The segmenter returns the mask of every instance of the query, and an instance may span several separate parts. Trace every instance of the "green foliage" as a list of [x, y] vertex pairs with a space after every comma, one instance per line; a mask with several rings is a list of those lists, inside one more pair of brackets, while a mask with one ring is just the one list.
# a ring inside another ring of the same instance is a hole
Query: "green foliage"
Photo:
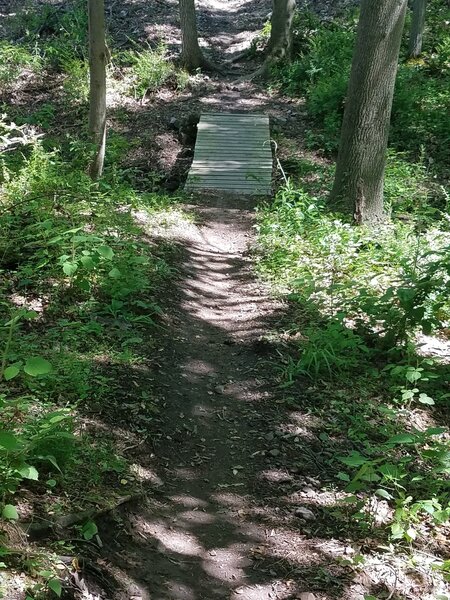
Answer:
[[13, 44], [5, 41], [0, 41], [0, 84], [4, 86], [12, 84], [21, 75], [24, 70], [34, 73], [38, 72], [42, 65], [42, 61], [37, 51], [31, 51], [17, 44]]
[[289, 356], [284, 372], [284, 376], [287, 385], [292, 385], [300, 375], [306, 375], [314, 379], [321, 377], [333, 378], [353, 371], [361, 366], [361, 362], [365, 360], [365, 356], [369, 351], [361, 338], [350, 329], [346, 327], [339, 321], [330, 321], [323, 329], [313, 328], [308, 328], [304, 330], [305, 341], [300, 344], [300, 358], [296, 360]]
[[[341, 519], [349, 519], [364, 531], [381, 526], [372, 507], [378, 502], [387, 503], [389, 516], [384, 525], [384, 534], [394, 542], [413, 542], [424, 534], [424, 528], [439, 528], [448, 522], [450, 515], [448, 490], [450, 449], [447, 429], [436, 426], [416, 426], [413, 415], [421, 411], [448, 408], [447, 371], [435, 360], [417, 357], [416, 338], [418, 331], [429, 333], [447, 328], [450, 322], [449, 234], [445, 215], [429, 205], [423, 186], [423, 170], [407, 163], [403, 156], [393, 155], [388, 170], [388, 193], [393, 212], [409, 212], [410, 218], [369, 229], [353, 226], [340, 214], [329, 213], [326, 206], [326, 188], [332, 180], [332, 170], [297, 158], [286, 166], [293, 180], [300, 176], [302, 183], [291, 183], [280, 190], [272, 204], [260, 207], [258, 213], [259, 269], [291, 302], [294, 318], [289, 330], [292, 339], [277, 368], [280, 375], [280, 385], [302, 403], [306, 385], [297, 390], [299, 379], [308, 377], [314, 391], [306, 406], [320, 415], [323, 445], [331, 444], [328, 465], [348, 495], [333, 513]], [[337, 459], [332, 446], [339, 439], [347, 452], [341, 451]]]
[[[450, 64], [450, 33], [444, 24], [448, 18], [448, 8], [443, 0], [433, 0], [427, 8], [427, 27], [423, 57], [418, 61], [406, 62], [402, 55], [399, 67], [391, 122], [390, 145], [397, 150], [408, 153], [416, 161], [422, 156], [433, 171], [441, 170], [441, 175], [448, 174], [450, 139], [450, 125], [447, 116], [450, 106], [450, 86], [449, 82]], [[357, 19], [352, 11], [345, 16], [331, 21], [322, 22], [308, 13], [301, 12], [297, 15], [295, 55], [293, 63], [276, 69], [273, 75], [274, 83], [289, 94], [305, 96], [307, 110], [318, 128], [308, 134], [310, 146], [334, 153], [338, 147], [340, 130], [355, 38]], [[406, 48], [408, 30], [405, 30], [405, 44]]]
[[[130, 186], [130, 174], [111, 163], [121, 159], [127, 149], [126, 141], [118, 135], [112, 136], [106, 159], [105, 178], [95, 184], [84, 174], [90, 147], [80, 138], [66, 138], [58, 147], [46, 148], [33, 138], [17, 152], [6, 152], [1, 159], [2, 187], [0, 202], [0, 260], [2, 301], [0, 308], [0, 494], [4, 519], [21, 517], [16, 507], [24, 487], [45, 496], [49, 511], [57, 512], [70, 509], [71, 498], [83, 497], [83, 504], [98, 503], [105, 495], [105, 488], [134, 483], [128, 465], [118, 452], [110, 436], [83, 433], [80, 424], [87, 400], [92, 415], [94, 397], [99, 412], [104, 410], [104, 402], [111, 411], [117, 399], [115, 365], [128, 371], [145, 359], [137, 353], [143, 338], [150, 351], [153, 332], [161, 311], [153, 296], [155, 286], [173, 273], [161, 254], [146, 243], [141, 226], [135, 220], [134, 213], [137, 209], [149, 215], [149, 224], [161, 215], [169, 219], [174, 201], [166, 197], [139, 193]], [[2, 124], [5, 139], [17, 134], [4, 116]], [[43, 584], [57, 593], [54, 576], [49, 575]], [[139, 402], [139, 414], [131, 418], [149, 418]], [[112, 365], [108, 370], [102, 366], [105, 359]]]
[[176, 87], [182, 88], [186, 86], [188, 79], [188, 75], [183, 71], [177, 70], [172, 62], [168, 59], [166, 46], [160, 45], [154, 49], [150, 48], [142, 50], [133, 50], [125, 51], [119, 58], [122, 63], [131, 65], [129, 68], [130, 82], [135, 96], [143, 97], [149, 92], [153, 92], [169, 82], [173, 82]]
[[[339, 130], [344, 108], [344, 101], [350, 70], [355, 31], [355, 19], [351, 18], [322, 23], [309, 13], [298, 13], [297, 18], [295, 45], [296, 53], [293, 62], [274, 71], [274, 77], [283, 90], [292, 95], [305, 95], [308, 112], [321, 127], [320, 135], [315, 141], [325, 149], [331, 151], [337, 148]], [[302, 22], [305, 22], [305, 28], [300, 34]]]
[[81, 0], [70, 0], [62, 5], [30, 5], [17, 13], [12, 24], [18, 38], [23, 38], [28, 45], [36, 45], [43, 50], [44, 55], [50, 66], [57, 69], [69, 58], [88, 59], [88, 17], [85, 3]]
[[66, 76], [63, 83], [63, 87], [69, 101], [74, 102], [87, 103], [89, 96], [89, 66], [88, 61], [70, 57], [65, 60], [61, 63], [61, 69], [65, 72]]
[[[340, 313], [356, 321], [359, 327], [367, 331], [382, 328], [384, 334], [383, 343], [388, 346], [401, 341], [405, 342], [419, 327], [426, 332], [446, 324], [450, 316], [448, 298], [449, 286], [448, 235], [432, 227], [426, 232], [418, 231], [413, 224], [398, 222], [395, 226], [387, 225], [383, 232], [354, 227], [340, 216], [328, 213], [321, 198], [309, 195], [306, 191], [289, 186], [280, 191], [274, 203], [263, 210], [259, 225], [260, 243], [267, 253], [260, 266], [264, 273], [288, 286], [293, 297], [313, 306], [324, 315], [334, 317]], [[391, 201], [396, 205], [395, 188], [391, 185]]]

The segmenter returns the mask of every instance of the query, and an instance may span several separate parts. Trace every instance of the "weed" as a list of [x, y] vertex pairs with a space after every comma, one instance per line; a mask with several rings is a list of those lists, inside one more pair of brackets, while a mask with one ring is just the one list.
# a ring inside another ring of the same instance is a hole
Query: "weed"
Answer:
[[157, 90], [165, 83], [174, 78], [177, 83], [181, 86], [185, 86], [187, 82], [187, 77], [182, 71], [178, 74], [174, 66], [169, 60], [167, 56], [167, 50], [164, 45], [160, 45], [155, 49], [149, 48], [142, 50], [132, 50], [124, 52], [120, 58], [123, 62], [131, 65], [129, 71], [131, 84], [135, 97], [143, 97], [149, 92], [153, 92]]
[[35, 50], [31, 51], [19, 45], [9, 43], [5, 41], [0, 41], [0, 84], [7, 86], [11, 84], [26, 70], [32, 73], [37, 73], [42, 66], [42, 61], [39, 53]]

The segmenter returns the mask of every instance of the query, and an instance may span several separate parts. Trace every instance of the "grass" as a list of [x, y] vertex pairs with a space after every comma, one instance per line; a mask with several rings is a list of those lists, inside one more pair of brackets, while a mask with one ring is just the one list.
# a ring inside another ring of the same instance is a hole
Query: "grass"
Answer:
[[189, 81], [189, 75], [185, 71], [177, 69], [167, 56], [167, 49], [163, 44], [155, 49], [149, 48], [142, 50], [131, 50], [123, 52], [120, 57], [120, 61], [129, 65], [127, 73], [130, 86], [133, 90], [135, 96], [140, 98], [146, 95], [147, 93], [156, 91], [166, 84], [171, 83], [176, 87], [180, 89], [184, 89]]
[[3, 86], [7, 86], [11, 84], [16, 80], [18, 76], [22, 74], [26, 71], [33, 74], [39, 71], [42, 66], [42, 60], [38, 51], [34, 51], [21, 46], [4, 41], [0, 42], [0, 82]]

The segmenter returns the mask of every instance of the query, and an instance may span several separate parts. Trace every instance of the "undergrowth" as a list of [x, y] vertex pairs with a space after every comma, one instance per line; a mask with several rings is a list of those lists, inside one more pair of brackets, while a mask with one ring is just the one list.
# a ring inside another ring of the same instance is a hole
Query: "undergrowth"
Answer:
[[[450, 13], [446, 0], [434, 0], [427, 5], [427, 25], [424, 38], [424, 51], [420, 60], [407, 61], [408, 26], [405, 31], [393, 105], [390, 136], [390, 146], [398, 151], [406, 152], [416, 163], [421, 156], [432, 172], [444, 179], [449, 179], [450, 149], [450, 123], [447, 116], [450, 106], [450, 35], [448, 24]], [[354, 10], [338, 18], [323, 22], [310, 12], [298, 12], [294, 28], [294, 60], [291, 64], [278, 67], [272, 75], [273, 84], [286, 93], [305, 97], [307, 111], [317, 128], [310, 130], [307, 137], [310, 146], [333, 154], [337, 151], [358, 17]]]
[[[321, 417], [322, 442], [333, 452], [326, 469], [335, 476], [334, 489], [345, 493], [332, 512], [338, 520], [359, 525], [361, 536], [370, 533], [384, 542], [423, 545], [428, 543], [430, 531], [446, 530], [450, 518], [449, 475], [450, 439], [445, 415], [450, 403], [449, 366], [419, 351], [424, 334], [447, 337], [450, 323], [450, 239], [448, 213], [429, 206], [423, 186], [424, 172], [393, 153], [388, 165], [386, 184], [388, 201], [394, 215], [408, 212], [408, 218], [393, 219], [380, 230], [356, 227], [344, 215], [328, 211], [326, 200], [334, 170], [322, 162], [299, 158], [286, 162], [292, 181], [279, 191], [273, 203], [258, 209], [258, 269], [291, 304], [291, 315], [283, 340], [290, 339], [277, 367], [280, 386], [286, 390], [287, 404], [314, 412]], [[386, 505], [386, 517], [380, 521], [377, 507], [381, 501]]]
[[[169, 217], [184, 218], [176, 208], [176, 199], [135, 191], [132, 172], [120, 170], [120, 159], [128, 144], [118, 136], [112, 136], [106, 159], [105, 177], [95, 185], [86, 174], [90, 148], [80, 137], [48, 142], [3, 118], [0, 124], [3, 140], [19, 138], [24, 142], [1, 156], [0, 231], [0, 448], [0, 510], [4, 523], [0, 549], [3, 563], [26, 569], [27, 549], [13, 545], [8, 534], [10, 525], [30, 514], [56, 516], [93, 507], [104, 507], [140, 489], [139, 480], [121, 448], [134, 443], [135, 432], [145, 438], [147, 425], [158, 411], [149, 387], [140, 393], [141, 381], [151, 367], [151, 356], [156, 332], [161, 326], [161, 310], [155, 297], [158, 286], [174, 274], [167, 260], [171, 249], [167, 246], [149, 245], [145, 239], [147, 233], [134, 217], [137, 211], [146, 214], [149, 228]], [[30, 597], [37, 598], [48, 589], [60, 590], [59, 571], [45, 550], [30, 568], [34, 578]], [[117, 384], [118, 380], [135, 381], [136, 392], [130, 397]], [[113, 432], [116, 415], [129, 424], [128, 433]]]

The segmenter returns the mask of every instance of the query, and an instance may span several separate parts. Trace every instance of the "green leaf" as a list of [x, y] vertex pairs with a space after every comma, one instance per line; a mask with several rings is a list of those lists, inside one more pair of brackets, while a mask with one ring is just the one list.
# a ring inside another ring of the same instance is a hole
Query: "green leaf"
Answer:
[[450, 511], [448, 510], [439, 510], [434, 513], [433, 518], [437, 523], [441, 524], [445, 523], [449, 520], [450, 516]]
[[406, 378], [410, 383], [414, 383], [421, 379], [422, 375], [421, 371], [424, 369], [421, 369], [409, 368], [406, 374]]
[[111, 261], [114, 256], [114, 252], [112, 248], [108, 246], [104, 245], [97, 247], [96, 251], [104, 258]]
[[57, 485], [57, 481], [54, 479], [50, 479], [46, 481], [46, 484], [50, 487], [55, 487]]
[[379, 496], [388, 500], [392, 499], [392, 495], [388, 492], [385, 490], [381, 488], [380, 488], [375, 491], [375, 494]]
[[55, 457], [51, 455], [39, 455], [35, 457], [37, 458], [49, 461], [61, 474], [62, 472], [57, 462]]
[[131, 262], [135, 263], [133, 264], [138, 264], [145, 265], [149, 264], [149, 260], [147, 257], [143, 256], [137, 256], [133, 258]]
[[16, 507], [13, 505], [9, 504], [5, 505], [2, 511], [2, 515], [5, 519], [12, 520], [18, 520], [19, 516]]
[[37, 481], [39, 478], [39, 474], [36, 468], [33, 466], [25, 464], [21, 468], [17, 470], [23, 478]]
[[19, 447], [19, 443], [17, 437], [13, 433], [6, 431], [0, 431], [0, 447], [1, 447], [9, 451], [14, 451]]
[[443, 427], [430, 427], [423, 433], [428, 436], [439, 435], [446, 432], [447, 430], [447, 428]]
[[410, 443], [414, 443], [416, 440], [415, 436], [412, 435], [407, 433], [402, 433], [404, 434], [398, 434], [390, 438], [387, 442], [389, 444], [397, 444]]
[[4, 372], [4, 378], [7, 382], [8, 381], [16, 377], [20, 372], [20, 367], [16, 364], [15, 364], [6, 368]]
[[391, 530], [392, 536], [394, 539], [398, 539], [402, 537], [403, 537], [404, 529], [399, 523], [393, 523], [391, 526]]
[[50, 579], [47, 583], [49, 589], [50, 589], [59, 597], [61, 597], [62, 591], [62, 586], [60, 581], [61, 580], [53, 578], [55, 579]]
[[93, 269], [95, 266], [94, 260], [93, 260], [91, 256], [84, 256], [82, 257], [81, 258], [81, 262], [83, 266], [84, 267], [89, 270]]
[[89, 540], [90, 540], [98, 533], [98, 529], [96, 524], [91, 520], [86, 522], [84, 526], [82, 528], [82, 532], [84, 539]]
[[349, 466], [351, 466], [355, 467], [360, 466], [368, 462], [368, 459], [360, 454], [359, 452], [353, 451], [349, 456], [345, 457], [338, 457], [341, 462]]
[[431, 397], [424, 393], [420, 393], [418, 399], [419, 402], [423, 404], [430, 405], [434, 405], [435, 403], [433, 399]]
[[53, 571], [47, 570], [40, 570], [42, 571], [38, 571], [38, 575], [46, 579], [48, 579], [52, 577], [53, 575]]
[[24, 371], [29, 375], [34, 377], [39, 375], [43, 375], [51, 372], [52, 368], [51, 363], [41, 357], [30, 357], [26, 362], [24, 367]]
[[122, 273], [116, 268], [112, 268], [108, 274], [109, 277], [115, 279], [119, 279], [122, 275]]
[[70, 277], [74, 275], [78, 268], [78, 264], [74, 262], [70, 262], [66, 261], [68, 262], [63, 263], [63, 271], [66, 275]]

